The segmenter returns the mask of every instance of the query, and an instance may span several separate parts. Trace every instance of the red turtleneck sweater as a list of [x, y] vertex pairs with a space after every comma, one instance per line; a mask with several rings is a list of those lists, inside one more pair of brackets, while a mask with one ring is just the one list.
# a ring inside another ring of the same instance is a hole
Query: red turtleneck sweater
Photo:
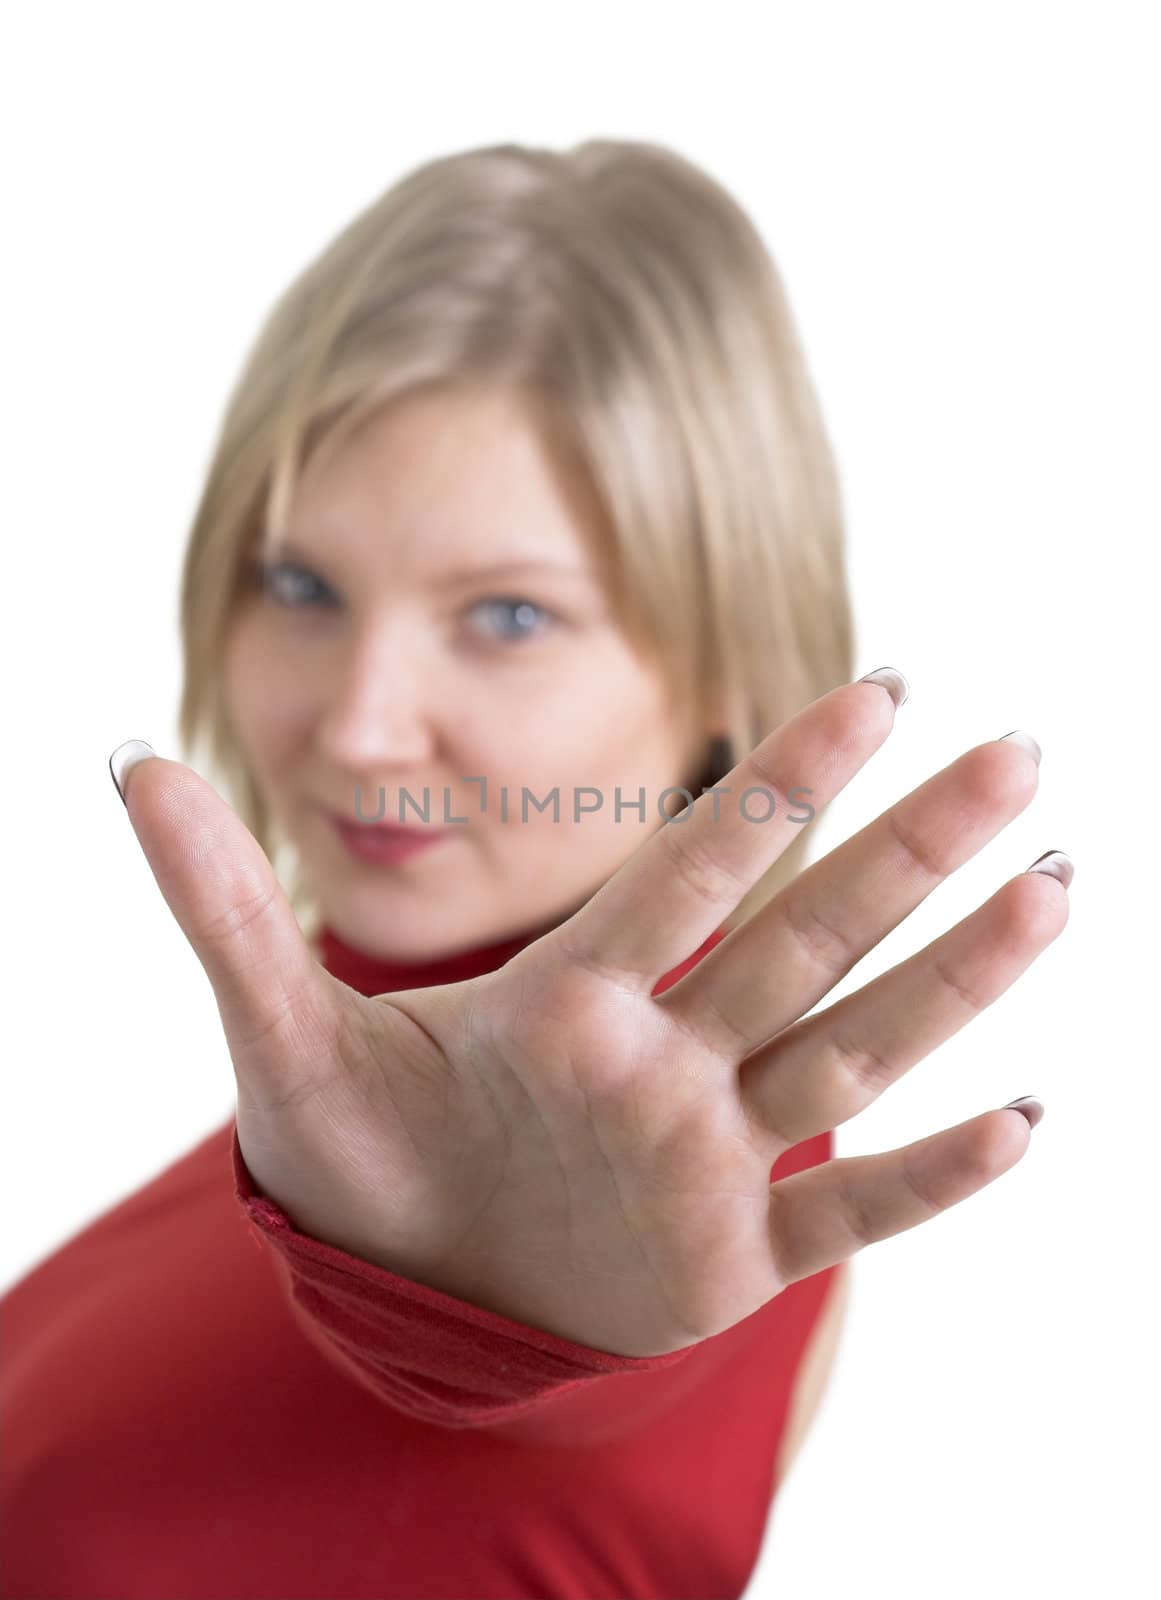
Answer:
[[[759, 1552], [776, 1482], [775, 1462], [799, 1363], [837, 1268], [798, 1282], [739, 1324], [690, 1348], [657, 1358], [628, 1358], [579, 1345], [439, 1292], [302, 1234], [252, 1183], [231, 1120], [25, 1275], [0, 1300], [0, 1590], [2, 1600], [633, 1600], [723, 1600], [743, 1594]], [[324, 930], [318, 949], [325, 968], [366, 995], [461, 980], [500, 967], [536, 934], [419, 965], [390, 964], [354, 950]], [[831, 1133], [789, 1149], [772, 1168], [773, 1180], [832, 1157]], [[720, 931], [654, 987], [662, 993], [724, 936]]]

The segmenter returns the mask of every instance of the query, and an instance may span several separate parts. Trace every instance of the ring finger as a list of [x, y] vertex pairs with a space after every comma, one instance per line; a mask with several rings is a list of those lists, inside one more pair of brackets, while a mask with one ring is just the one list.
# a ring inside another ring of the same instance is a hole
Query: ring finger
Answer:
[[1073, 866], [1063, 852], [1052, 852], [998, 890], [985, 904], [919, 952], [831, 1006], [797, 1023], [740, 1066], [740, 1089], [748, 1120], [757, 1132], [771, 1136], [778, 1148], [792, 1146], [851, 1119], [911, 1068], [998, 998], [1064, 929], [1069, 912], [1067, 889]]
[[682, 980], [658, 1000], [687, 1030], [720, 1054], [738, 1061], [801, 1017], [955, 870], [975, 854], [1032, 801], [1038, 782], [1037, 759], [1008, 735], [968, 751], [810, 867], [717, 946]]

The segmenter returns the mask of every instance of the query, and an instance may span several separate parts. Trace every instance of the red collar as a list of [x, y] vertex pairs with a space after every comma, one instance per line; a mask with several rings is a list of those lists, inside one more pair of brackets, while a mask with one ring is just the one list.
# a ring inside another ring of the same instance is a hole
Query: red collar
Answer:
[[357, 991], [368, 996], [399, 990], [454, 983], [500, 968], [515, 954], [557, 925], [556, 919], [492, 944], [465, 948], [437, 958], [406, 962], [381, 957], [353, 947], [324, 925], [318, 936], [319, 960], [326, 970]]

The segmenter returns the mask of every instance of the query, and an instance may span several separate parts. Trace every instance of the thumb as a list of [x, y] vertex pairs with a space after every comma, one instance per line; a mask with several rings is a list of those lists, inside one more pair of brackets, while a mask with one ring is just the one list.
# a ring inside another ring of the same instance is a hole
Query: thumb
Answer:
[[145, 741], [129, 740], [110, 756], [110, 771], [164, 899], [201, 962], [214, 991], [240, 1087], [251, 1089], [259, 1101], [285, 1101], [318, 1064], [333, 1006], [326, 973], [314, 957], [265, 853], [241, 820], [208, 783], [184, 763], [159, 757]]

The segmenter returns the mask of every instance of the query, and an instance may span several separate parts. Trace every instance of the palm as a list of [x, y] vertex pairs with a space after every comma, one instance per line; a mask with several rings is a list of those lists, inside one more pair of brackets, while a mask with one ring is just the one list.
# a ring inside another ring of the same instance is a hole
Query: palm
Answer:
[[[441, 990], [419, 990], [367, 1002], [368, 1071], [353, 1109], [355, 1125], [380, 1130], [382, 1145], [357, 1144], [355, 1192], [383, 1196], [367, 1228], [362, 1253], [474, 1303], [605, 1350], [640, 1355], [680, 1348], [736, 1323], [780, 1290], [768, 1234], [769, 1177], [777, 1142], [755, 1139], [747, 1124], [732, 1063], [688, 1035], [656, 1000], [619, 991], [611, 982], [563, 960], [551, 941], [541, 940], [494, 975]], [[401, 1159], [407, 1167], [407, 1201], [375, 1171], [380, 1162], [397, 1173]], [[313, 1219], [327, 1229], [339, 1226], [338, 1215]], [[327, 1108], [320, 1127], [333, 1128], [333, 1109]]]
[[[662, 1355], [733, 1326], [792, 1283], [975, 1192], [1019, 1160], [1029, 1137], [1023, 1119], [990, 1112], [894, 1152], [827, 1163], [770, 1185], [771, 1166], [784, 1149], [847, 1120], [1006, 988], [1065, 925], [1068, 898], [1039, 874], [1022, 874], [928, 948], [825, 1011], [804, 1015], [867, 950], [1032, 799], [1036, 764], [1018, 746], [979, 745], [810, 869], [664, 994], [653, 996], [656, 981], [702, 943], [794, 835], [789, 821], [756, 827], [723, 806], [717, 822], [701, 801], [687, 821], [654, 834], [577, 914], [493, 973], [462, 983], [365, 999], [315, 963], [258, 847], [209, 787], [176, 763], [148, 762], [132, 787], [131, 816], [162, 888], [214, 984], [238, 1080], [238, 1139], [253, 1177], [303, 1231], [456, 1296], [579, 1342], [626, 1356]], [[758, 781], [780, 793], [809, 772], [817, 805], [839, 790], [890, 732], [894, 708], [880, 687], [858, 682], [822, 698], [770, 736], [727, 780], [737, 792]], [[161, 790], [177, 782], [212, 821], [235, 868], [210, 888], [188, 871], [162, 832]]]

